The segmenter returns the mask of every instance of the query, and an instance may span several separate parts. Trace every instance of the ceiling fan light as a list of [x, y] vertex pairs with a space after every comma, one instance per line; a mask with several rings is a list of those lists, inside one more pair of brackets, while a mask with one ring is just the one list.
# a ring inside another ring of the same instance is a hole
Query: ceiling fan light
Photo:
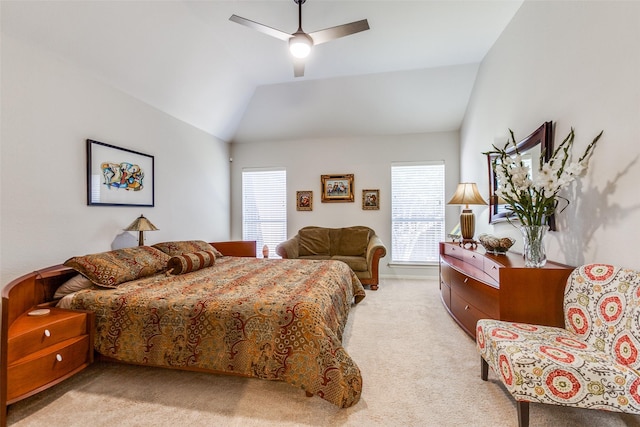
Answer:
[[312, 46], [312, 42], [311, 37], [304, 33], [295, 33], [289, 41], [289, 48], [292, 55], [297, 58], [305, 58], [309, 55]]

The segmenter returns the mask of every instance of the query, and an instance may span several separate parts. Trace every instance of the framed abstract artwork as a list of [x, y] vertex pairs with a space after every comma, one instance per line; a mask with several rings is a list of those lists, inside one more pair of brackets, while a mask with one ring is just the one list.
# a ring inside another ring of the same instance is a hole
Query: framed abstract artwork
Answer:
[[312, 211], [313, 207], [313, 191], [296, 191], [296, 209], [299, 211]]
[[380, 202], [379, 189], [368, 189], [366, 190], [362, 190], [362, 210], [380, 210]]
[[154, 206], [154, 157], [150, 155], [88, 139], [86, 143], [87, 153], [87, 205], [120, 206]]
[[321, 202], [354, 202], [354, 197], [353, 188], [354, 178], [354, 174], [346, 174], [344, 175], [321, 175], [321, 187], [322, 195]]

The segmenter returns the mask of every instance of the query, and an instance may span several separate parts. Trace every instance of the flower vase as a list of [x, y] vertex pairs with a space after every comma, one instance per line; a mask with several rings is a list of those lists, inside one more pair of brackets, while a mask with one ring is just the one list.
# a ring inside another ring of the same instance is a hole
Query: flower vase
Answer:
[[531, 225], [527, 226], [520, 226], [524, 241], [524, 251], [523, 251], [525, 262], [525, 267], [529, 267], [538, 268], [543, 267], [546, 263], [546, 252], [544, 242], [544, 238], [548, 229], [548, 225]]

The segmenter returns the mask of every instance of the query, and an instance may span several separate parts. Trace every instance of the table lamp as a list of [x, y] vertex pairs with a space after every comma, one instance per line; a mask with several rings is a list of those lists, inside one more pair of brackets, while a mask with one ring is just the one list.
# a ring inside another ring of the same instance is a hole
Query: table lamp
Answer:
[[475, 233], [475, 217], [472, 210], [469, 207], [469, 205], [487, 205], [486, 201], [482, 198], [475, 183], [459, 183], [456, 192], [448, 203], [451, 205], [466, 205], [460, 216], [460, 224], [462, 239], [460, 243], [461, 247], [469, 243], [473, 247], [478, 246], [473, 238]]
[[141, 214], [139, 218], [138, 218], [126, 228], [123, 230], [128, 231], [139, 231], [139, 246], [144, 246], [144, 240], [143, 231], [153, 231], [158, 230], [149, 220], [142, 215]]

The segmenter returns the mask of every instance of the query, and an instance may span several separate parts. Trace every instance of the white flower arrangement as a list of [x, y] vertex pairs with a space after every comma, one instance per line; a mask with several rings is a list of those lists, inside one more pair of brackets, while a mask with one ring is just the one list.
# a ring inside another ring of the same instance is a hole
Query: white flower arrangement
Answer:
[[[517, 144], [513, 133], [510, 129], [511, 140], [501, 149], [493, 146], [494, 150], [488, 153], [495, 155], [492, 166], [499, 184], [495, 194], [506, 202], [509, 210], [513, 211], [523, 225], [544, 225], [547, 217], [555, 212], [559, 199], [565, 200], [566, 204], [563, 209], [569, 204], [569, 200], [559, 195], [560, 191], [567, 187], [578, 177], [586, 171], [590, 157], [603, 131], [588, 145], [583, 154], [576, 162], [572, 161], [571, 149], [574, 142], [575, 135], [573, 127], [568, 135], [553, 153], [549, 160], [545, 161], [545, 152], [540, 155], [538, 172], [533, 180], [528, 166], [524, 163], [520, 154], [517, 150]], [[506, 150], [511, 143], [514, 148], [514, 155], [507, 154]]]

